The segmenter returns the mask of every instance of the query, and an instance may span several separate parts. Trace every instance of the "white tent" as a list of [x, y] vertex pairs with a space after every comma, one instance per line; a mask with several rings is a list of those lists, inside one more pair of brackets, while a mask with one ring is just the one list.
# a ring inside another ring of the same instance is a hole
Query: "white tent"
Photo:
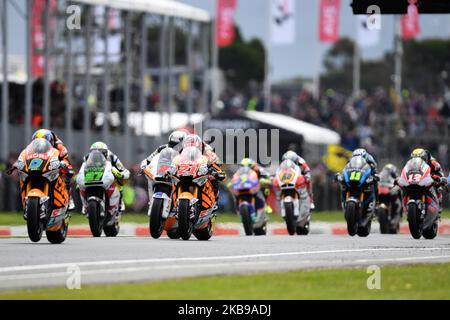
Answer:
[[[162, 120], [161, 118], [161, 114], [157, 112], [145, 112], [143, 120], [141, 112], [130, 112], [128, 115], [127, 122], [130, 127], [134, 129], [136, 135], [140, 136], [143, 130], [144, 135], [149, 136], [158, 137], [164, 134], [189, 125], [189, 123], [196, 124], [204, 120], [204, 115], [196, 113], [191, 115], [191, 121], [189, 121], [189, 116], [185, 113], [173, 113], [170, 118], [170, 126], [168, 126], [169, 118], [168, 113], [162, 113]], [[142, 131], [142, 119], [144, 127]]]
[[332, 144], [340, 144], [340, 136], [337, 132], [315, 125], [281, 114], [252, 111], [247, 111], [246, 116], [251, 119], [258, 121], [302, 135], [306, 143], [313, 144], [321, 144], [325, 145]]
[[202, 22], [209, 22], [211, 18], [208, 12], [205, 10], [197, 8], [171, 0], [73, 0], [76, 2], [92, 5], [105, 6], [126, 11], [135, 11], [151, 13], [159, 15], [164, 15]]

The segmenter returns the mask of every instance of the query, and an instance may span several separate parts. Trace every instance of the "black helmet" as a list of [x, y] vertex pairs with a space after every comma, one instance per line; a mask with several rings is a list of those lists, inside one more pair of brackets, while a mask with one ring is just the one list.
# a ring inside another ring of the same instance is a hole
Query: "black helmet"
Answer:
[[174, 131], [169, 137], [168, 146], [172, 148], [173, 148], [178, 145], [181, 145], [186, 137], [187, 135], [187, 133], [183, 131]]

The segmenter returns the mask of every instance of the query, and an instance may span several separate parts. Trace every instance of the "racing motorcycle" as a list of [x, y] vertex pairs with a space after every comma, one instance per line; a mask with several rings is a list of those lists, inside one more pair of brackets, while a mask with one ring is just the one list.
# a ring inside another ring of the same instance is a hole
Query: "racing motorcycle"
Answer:
[[200, 150], [195, 147], [188, 147], [183, 150], [181, 154], [174, 159], [172, 167], [169, 171], [174, 187], [174, 205], [176, 212], [178, 223], [178, 232], [180, 237], [184, 240], [189, 240], [192, 234], [199, 240], [205, 241], [210, 239], [213, 233], [213, 223], [216, 197], [214, 191], [210, 178], [211, 173], [208, 167], [208, 161], [207, 157], [203, 156]]
[[24, 209], [24, 218], [27, 223], [27, 229], [29, 238], [34, 242], [39, 242], [45, 229], [47, 240], [52, 243], [57, 244], [64, 242], [67, 236], [70, 214], [68, 211], [69, 199], [69, 195], [63, 178], [61, 174], [64, 172], [64, 163], [59, 161], [59, 151], [53, 147], [46, 139], [35, 139], [21, 154], [17, 162], [17, 168], [20, 179], [20, 185], [22, 192], [22, 202]]
[[237, 210], [238, 210], [244, 229], [246, 236], [257, 235], [266, 235], [267, 231], [267, 218], [264, 210], [258, 210], [261, 212], [257, 212], [257, 207], [256, 203], [257, 199], [257, 194], [260, 190], [260, 184], [258, 176], [256, 172], [250, 168], [246, 167], [241, 167], [234, 175], [231, 182], [231, 190], [236, 199]]
[[363, 157], [353, 157], [343, 170], [342, 174], [338, 174], [336, 177], [341, 184], [344, 196], [343, 203], [347, 225], [347, 229], [350, 236], [355, 236], [356, 234], [361, 237], [367, 237], [370, 233], [372, 220], [374, 216], [375, 201], [374, 182], [374, 178], [371, 174], [371, 167]]
[[285, 160], [280, 165], [276, 172], [274, 183], [274, 188], [278, 191], [281, 204], [281, 215], [285, 221], [289, 235], [295, 235], [296, 232], [299, 235], [309, 235], [311, 214], [311, 203], [307, 188], [305, 177], [301, 174], [301, 170], [295, 163], [290, 160]]
[[[178, 231], [178, 223], [176, 217], [176, 213], [172, 210], [172, 193], [173, 189], [171, 177], [167, 173], [171, 166], [173, 160], [178, 154], [178, 152], [171, 148], [166, 148], [153, 158], [150, 164], [143, 171], [148, 181], [150, 202], [148, 214], [150, 219], [149, 224], [150, 233], [153, 238], [158, 239], [162, 234], [163, 230], [166, 230], [168, 236], [173, 239], [180, 238]], [[150, 190], [152, 191], [152, 195], [150, 195]]]
[[77, 177], [77, 184], [79, 188], [81, 198], [86, 210], [91, 232], [94, 237], [100, 237], [103, 231], [107, 237], [114, 237], [118, 235], [120, 228], [119, 224], [120, 216], [120, 192], [116, 183], [112, 165], [106, 158], [101, 151], [92, 150], [87, 159], [83, 164]]
[[395, 185], [395, 179], [388, 172], [382, 171], [380, 174], [380, 179], [378, 191], [380, 204], [377, 209], [377, 214], [380, 226], [380, 234], [398, 234], [400, 230], [400, 224], [402, 216], [402, 199], [401, 192], [398, 186]]
[[439, 210], [439, 202], [435, 187], [437, 186], [435, 181], [432, 176], [430, 167], [422, 158], [413, 158], [407, 162], [398, 181], [399, 186], [403, 189], [404, 195], [404, 203], [406, 207], [407, 216], [410, 232], [414, 239], [420, 239], [422, 235], [425, 239], [432, 239], [436, 237], [438, 232]]

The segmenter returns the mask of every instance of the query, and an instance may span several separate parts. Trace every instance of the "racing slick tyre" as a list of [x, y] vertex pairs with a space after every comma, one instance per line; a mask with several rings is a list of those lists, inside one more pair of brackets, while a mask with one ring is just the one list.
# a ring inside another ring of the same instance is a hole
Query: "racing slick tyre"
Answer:
[[[113, 225], [107, 226], [109, 225], [105, 225], [103, 229], [106, 236], [109, 237], [116, 237], [119, 233], [120, 229], [119, 220], [115, 221]], [[115, 219], [115, 216], [114, 218], [111, 219]]]
[[42, 236], [43, 230], [43, 225], [40, 219], [40, 213], [39, 198], [29, 198], [27, 203], [27, 207], [26, 211], [27, 215], [27, 227], [28, 235], [31, 241], [35, 242], [39, 242]]
[[414, 203], [409, 203], [407, 209], [407, 214], [408, 223], [410, 231], [411, 234], [414, 239], [420, 239], [422, 235], [422, 232], [420, 224], [420, 214], [416, 204]]
[[46, 231], [47, 240], [51, 243], [54, 244], [59, 244], [65, 241], [67, 236], [68, 229], [68, 225], [64, 220], [63, 222], [60, 229], [56, 231]]
[[289, 233], [290, 236], [295, 235], [296, 231], [296, 224], [297, 220], [294, 214], [294, 208], [293, 203], [291, 203], [287, 202], [289, 203], [284, 203], [286, 215], [285, 214], [285, 219], [288, 233]]
[[161, 215], [162, 215], [163, 203], [164, 205], [163, 199], [153, 199], [152, 205], [150, 213], [150, 218], [149, 225], [150, 235], [155, 239], [157, 239], [161, 237], [163, 230], [164, 224], [164, 220]]
[[103, 229], [103, 220], [101, 216], [101, 212], [100, 203], [94, 200], [89, 200], [87, 210], [89, 222], [91, 232], [94, 237], [100, 237], [102, 233]]
[[253, 235], [253, 225], [249, 211], [249, 210], [248, 206], [244, 205], [243, 204], [240, 208], [240, 214], [244, 228], [245, 233], [248, 237], [249, 236]]
[[178, 231], [178, 229], [174, 230], [171, 230], [167, 231], [167, 236], [171, 239], [180, 239], [181, 236], [180, 235]]
[[186, 199], [181, 199], [179, 200], [178, 211], [178, 230], [181, 238], [186, 241], [190, 239], [191, 236], [193, 231], [193, 227], [192, 222], [190, 218], [190, 201]]
[[213, 231], [212, 222], [210, 221], [207, 227], [203, 229], [199, 230], [194, 230], [193, 233], [196, 238], [200, 241], [205, 241], [209, 240], [212, 236], [213, 235]]
[[371, 220], [369, 220], [365, 226], [362, 226], [358, 227], [357, 233], [359, 237], [366, 237], [370, 234], [371, 228]]
[[383, 208], [379, 208], [378, 211], [378, 217], [380, 228], [380, 233], [383, 234], [388, 234], [390, 230], [390, 224], [388, 220], [388, 213], [387, 209]]
[[358, 229], [357, 218], [357, 214], [358, 208], [356, 203], [354, 202], [348, 202], [345, 209], [345, 218], [347, 222], [347, 226], [348, 234], [352, 237], [356, 235]]
[[267, 234], [267, 226], [268, 225], [264, 224], [263, 227], [259, 228], [255, 228], [254, 231], [255, 236], [262, 236]]
[[297, 234], [300, 235], [308, 235], [310, 231], [310, 222], [307, 222], [304, 227], [301, 227], [299, 225], [296, 229]]
[[438, 223], [436, 222], [428, 229], [424, 229], [422, 234], [425, 239], [433, 239], [437, 236], [438, 232]]

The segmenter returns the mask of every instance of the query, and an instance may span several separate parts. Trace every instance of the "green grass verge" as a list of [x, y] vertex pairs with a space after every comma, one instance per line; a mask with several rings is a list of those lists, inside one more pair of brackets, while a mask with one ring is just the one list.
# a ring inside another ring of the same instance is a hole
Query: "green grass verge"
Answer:
[[53, 288], [30, 290], [0, 291], [0, 299], [162, 299], [209, 299], [213, 300], [234, 299], [370, 299], [450, 299], [450, 264], [440, 264], [397, 266], [387, 266], [381, 268], [381, 290], [368, 290], [367, 285], [367, 280], [370, 275], [365, 268], [345, 269], [329, 269], [257, 274], [252, 275], [222, 276], [169, 280], [147, 283], [86, 286], [82, 286], [81, 290], [68, 290], [64, 288]]
[[[313, 212], [312, 221], [315, 222], [345, 222], [343, 213], [340, 211], [325, 211], [323, 212]], [[23, 220], [22, 213], [0, 212], [0, 226], [10, 226], [25, 225], [25, 221]], [[122, 215], [121, 223], [148, 224], [148, 216], [145, 214], [127, 214]], [[216, 221], [218, 223], [232, 223], [230, 222], [241, 223], [240, 219], [237, 214], [227, 213], [218, 214]], [[70, 225], [84, 225], [88, 224], [87, 218], [79, 213], [73, 213], [71, 219]], [[273, 214], [270, 218], [269, 222], [284, 222], [281, 216]], [[450, 210], [445, 210], [442, 215], [442, 219], [450, 219]]]

